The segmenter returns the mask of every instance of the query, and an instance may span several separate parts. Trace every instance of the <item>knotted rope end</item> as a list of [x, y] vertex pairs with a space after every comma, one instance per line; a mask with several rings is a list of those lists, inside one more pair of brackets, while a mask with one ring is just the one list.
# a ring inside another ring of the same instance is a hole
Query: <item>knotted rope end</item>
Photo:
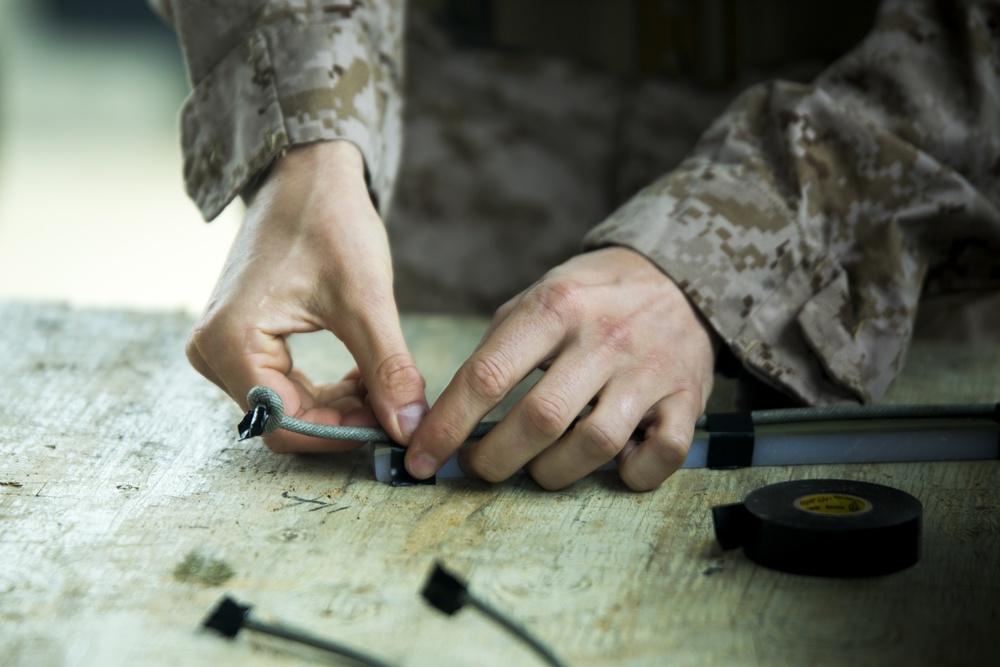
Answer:
[[283, 404], [279, 395], [271, 389], [261, 386], [255, 386], [248, 394], [247, 400], [250, 408], [238, 426], [238, 430], [241, 441], [269, 433], [278, 429], [284, 416]]

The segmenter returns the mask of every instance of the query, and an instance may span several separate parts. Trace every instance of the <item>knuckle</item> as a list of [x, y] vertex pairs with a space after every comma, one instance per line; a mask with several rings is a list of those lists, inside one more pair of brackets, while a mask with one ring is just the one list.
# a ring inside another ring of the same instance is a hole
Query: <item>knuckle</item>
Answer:
[[579, 284], [562, 279], [551, 279], [542, 282], [534, 288], [530, 294], [532, 302], [539, 311], [560, 321], [571, 318], [582, 311], [584, 302]]
[[580, 441], [585, 453], [593, 458], [608, 461], [614, 458], [622, 448], [625, 443], [612, 435], [605, 427], [591, 419], [587, 419], [580, 422], [575, 428], [579, 430]]
[[428, 424], [428, 433], [425, 442], [428, 450], [439, 456], [446, 453], [450, 455], [450, 448], [457, 448], [466, 439], [467, 431], [458, 423], [445, 419], [441, 419]]
[[185, 353], [189, 362], [195, 369], [204, 374], [203, 368], [206, 366], [208, 355], [206, 354], [209, 338], [209, 332], [207, 328], [200, 324], [192, 329], [188, 336], [185, 346]]
[[476, 475], [483, 480], [492, 483], [497, 483], [506, 480], [512, 473], [506, 472], [503, 466], [488, 453], [479, 452], [477, 451], [470, 455], [469, 463]]
[[681, 378], [675, 379], [672, 385], [674, 390], [673, 393], [676, 400], [684, 405], [687, 412], [691, 415], [692, 419], [697, 418], [704, 406], [702, 385], [697, 382], [692, 378]]
[[679, 466], [684, 462], [691, 445], [691, 435], [687, 430], [675, 425], [667, 425], [656, 433], [655, 437], [657, 445], [654, 450], [664, 464]]
[[379, 364], [375, 375], [378, 381], [385, 389], [394, 394], [413, 393], [423, 392], [425, 385], [424, 381], [412, 358], [408, 354], [398, 353], [388, 357]]
[[663, 482], [650, 475], [637, 474], [632, 471], [626, 470], [622, 470], [620, 476], [624, 484], [633, 491], [640, 492], [650, 491], [655, 489]]
[[635, 334], [633, 325], [625, 319], [604, 316], [596, 322], [599, 329], [601, 346], [613, 355], [629, 352], [633, 349]]
[[559, 480], [556, 478], [543, 474], [533, 466], [529, 466], [528, 472], [537, 485], [547, 491], [558, 491], [568, 486], [573, 482]]
[[670, 365], [661, 353], [655, 351], [641, 356], [641, 366], [636, 370], [659, 382], [669, 373]]
[[563, 433], [569, 424], [570, 419], [565, 401], [558, 397], [542, 395], [525, 398], [524, 415], [527, 422], [536, 432], [550, 440], [555, 440]]
[[467, 378], [471, 389], [477, 395], [491, 402], [497, 402], [503, 398], [509, 390], [517, 381], [512, 365], [499, 354], [484, 354], [474, 357], [470, 362]]
[[679, 424], [665, 424], [651, 433], [647, 432], [649, 438], [640, 446], [647, 451], [646, 458], [641, 463], [636, 459], [626, 460], [620, 471], [621, 480], [633, 491], [648, 491], [656, 488], [683, 465], [690, 449], [693, 432]]

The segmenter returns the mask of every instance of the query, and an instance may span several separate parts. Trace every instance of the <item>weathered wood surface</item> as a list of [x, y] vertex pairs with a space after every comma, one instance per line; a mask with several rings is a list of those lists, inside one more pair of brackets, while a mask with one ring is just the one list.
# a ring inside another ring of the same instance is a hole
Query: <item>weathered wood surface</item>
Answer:
[[[462, 480], [445, 480], [434, 487], [395, 489], [376, 483], [361, 454], [282, 457], [234, 440], [235, 406], [187, 367], [181, 348], [190, 321], [178, 315], [83, 312], [49, 306], [0, 303], [0, 665], [293, 665], [320, 659], [316, 654], [245, 634], [232, 644], [197, 629], [201, 618], [225, 590], [270, 616], [368, 650], [403, 666], [537, 664], [522, 647], [471, 609], [449, 619], [429, 609], [417, 594], [435, 558], [470, 578], [472, 588], [528, 625], [572, 665], [879, 665], [1000, 664], [1000, 462], [681, 471], [657, 492], [629, 493], [611, 472], [594, 476], [560, 493], [546, 493], [524, 478], [493, 486]], [[919, 496], [925, 506], [924, 553], [919, 565], [895, 575], [865, 580], [823, 580], [771, 572], [713, 544], [709, 506], [734, 501], [767, 482], [836, 476], [889, 484]], [[1000, 348], [917, 346], [893, 401], [1000, 401]], [[415, 356], [437, 393], [479, 338], [482, 321], [410, 317], [405, 328]], [[302, 340], [298, 358], [319, 376], [337, 377], [350, 364], [342, 349], [328, 337]], [[196, 568], [198, 557], [215, 567]]]

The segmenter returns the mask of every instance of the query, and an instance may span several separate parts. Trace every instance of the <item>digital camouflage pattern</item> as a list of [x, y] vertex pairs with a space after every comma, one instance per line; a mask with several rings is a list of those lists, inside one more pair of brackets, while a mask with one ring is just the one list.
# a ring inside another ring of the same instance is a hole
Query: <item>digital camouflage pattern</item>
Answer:
[[[429, 38], [411, 52], [412, 84], [407, 115], [408, 141], [391, 229], [401, 303], [446, 310], [491, 308], [579, 249], [579, 238], [591, 227], [584, 246], [627, 245], [645, 254], [678, 282], [748, 371], [807, 404], [879, 401], [903, 362], [920, 296], [1000, 289], [1000, 105], [998, 101], [998, 12], [996, 3], [888, 2], [871, 37], [808, 85], [779, 80], [749, 89], [713, 124], [687, 160], [632, 198], [638, 186], [673, 168], [723, 102], [719, 94], [697, 96], [654, 82], [634, 84], [544, 61], [457, 52]], [[388, 203], [400, 150], [402, 2], [219, 2], [175, 0], [160, 3], [181, 36], [195, 90], [182, 111], [187, 186], [207, 217], [213, 216], [290, 144], [343, 137], [361, 146], [375, 196]], [[594, 228], [618, 203], [631, 200]]]
[[778, 81], [748, 89], [709, 129], [685, 163], [649, 186], [586, 236], [587, 248], [617, 243], [638, 249], [660, 265], [684, 290], [749, 371], [806, 403], [878, 402], [900, 368], [910, 339], [921, 293], [1000, 289], [1000, 5], [995, 2], [917, 2], [901, 0], [884, 4], [872, 35], [809, 85]]
[[151, 0], [160, 15], [173, 25], [179, 36], [193, 90], [180, 111], [186, 189], [207, 220], [215, 217], [275, 159], [294, 144], [342, 138], [357, 144], [365, 158], [372, 197], [382, 210], [388, 210], [402, 142], [401, 117], [403, 74], [402, 39], [404, 15], [404, 0]]

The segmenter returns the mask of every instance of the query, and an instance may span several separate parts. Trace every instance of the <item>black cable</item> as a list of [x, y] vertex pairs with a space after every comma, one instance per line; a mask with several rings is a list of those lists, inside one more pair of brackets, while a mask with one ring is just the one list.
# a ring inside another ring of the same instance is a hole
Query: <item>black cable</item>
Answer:
[[568, 667], [553, 652], [512, 619], [472, 594], [464, 583], [437, 562], [422, 592], [426, 600], [433, 606], [444, 613], [452, 615], [467, 604], [474, 607], [489, 618], [502, 626], [526, 644], [548, 663], [554, 667]]
[[203, 627], [210, 628], [231, 639], [243, 628], [302, 644], [348, 658], [358, 663], [375, 667], [393, 667], [393, 665], [380, 659], [360, 652], [346, 646], [325, 640], [295, 629], [274, 625], [257, 620], [250, 615], [250, 607], [240, 604], [227, 596], [222, 599], [203, 622]]
[[505, 615], [495, 608], [489, 605], [484, 601], [469, 593], [466, 602], [502, 626], [529, 646], [547, 662], [554, 667], [566, 667], [565, 663], [560, 660], [553, 652], [536, 638], [529, 634], [524, 628], [509, 617]]

